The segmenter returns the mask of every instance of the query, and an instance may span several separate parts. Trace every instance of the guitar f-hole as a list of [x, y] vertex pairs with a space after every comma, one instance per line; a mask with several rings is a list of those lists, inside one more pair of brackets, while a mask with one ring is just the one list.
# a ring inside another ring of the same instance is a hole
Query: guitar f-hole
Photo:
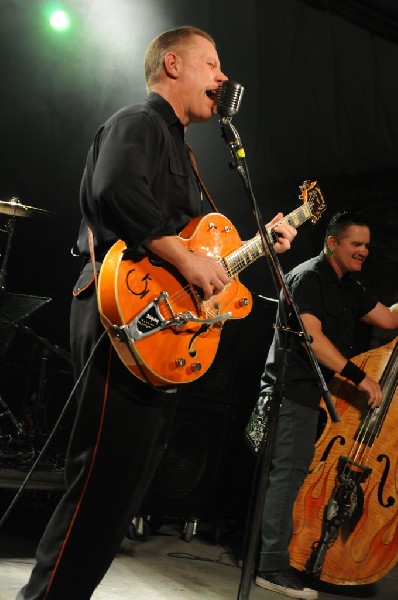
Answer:
[[197, 350], [196, 349], [192, 347], [195, 341], [199, 335], [208, 331], [210, 327], [210, 325], [206, 324], [202, 324], [198, 330], [192, 337], [189, 343], [188, 348], [189, 355], [193, 358], [195, 358], [197, 354]]

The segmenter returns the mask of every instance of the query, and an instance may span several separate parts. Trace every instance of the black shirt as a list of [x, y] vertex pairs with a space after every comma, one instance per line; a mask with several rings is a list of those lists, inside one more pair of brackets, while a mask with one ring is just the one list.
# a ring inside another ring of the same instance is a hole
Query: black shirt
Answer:
[[[319, 319], [322, 324], [322, 331], [344, 356], [348, 358], [354, 356], [354, 333], [357, 320], [372, 310], [377, 302], [349, 272], [341, 280], [322, 251], [319, 256], [310, 259], [294, 268], [285, 278], [300, 314], [309, 312]], [[289, 350], [285, 354], [282, 350], [286, 335], [276, 327], [273, 341], [270, 348], [262, 381], [262, 389], [270, 389], [276, 380], [283, 356], [285, 366], [282, 387], [283, 393], [307, 405], [317, 405], [320, 395], [317, 379], [306, 351], [299, 336], [291, 334], [288, 343]], [[277, 323], [284, 322], [281, 316], [287, 314], [288, 323], [296, 332], [298, 328], [294, 314], [289, 313], [283, 293], [281, 293], [278, 309]], [[326, 383], [330, 380], [335, 373], [320, 365]]]
[[129, 249], [138, 250], [145, 238], [177, 234], [192, 218], [202, 214], [201, 193], [187, 155], [184, 139], [184, 128], [169, 103], [156, 93], [151, 93], [143, 104], [125, 107], [108, 119], [98, 131], [88, 154], [86, 166], [81, 183], [80, 202], [83, 217], [76, 248], [80, 254], [89, 255], [87, 236], [87, 223], [94, 232], [96, 257], [100, 259], [117, 239], [122, 239]]

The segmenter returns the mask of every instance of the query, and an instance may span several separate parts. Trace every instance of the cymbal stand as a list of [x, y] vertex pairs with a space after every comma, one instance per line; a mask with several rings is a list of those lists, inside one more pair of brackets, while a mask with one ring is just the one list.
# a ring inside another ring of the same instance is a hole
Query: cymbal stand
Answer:
[[[0, 291], [4, 291], [6, 287], [7, 266], [13, 237], [15, 230], [15, 215], [9, 219], [6, 224], [7, 240], [1, 267], [0, 270]], [[0, 417], [8, 416], [15, 427], [19, 436], [23, 433], [23, 426], [16, 418], [0, 393], [0, 405], [3, 410], [0, 414]]]
[[1, 267], [0, 270], [0, 290], [5, 290], [6, 286], [5, 280], [6, 282], [7, 269], [8, 261], [11, 248], [12, 240], [14, 235], [15, 229], [15, 215], [9, 218], [6, 224], [7, 240]]

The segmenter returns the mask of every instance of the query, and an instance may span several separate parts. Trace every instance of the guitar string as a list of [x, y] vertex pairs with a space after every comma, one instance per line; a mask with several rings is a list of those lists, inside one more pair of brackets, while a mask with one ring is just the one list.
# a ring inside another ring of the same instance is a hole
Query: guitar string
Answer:
[[[230, 253], [227, 257], [221, 258], [221, 260], [232, 279], [255, 260], [264, 254], [260, 233], [257, 233], [254, 237]], [[283, 218], [267, 230], [271, 234], [276, 225], [286, 222], [296, 228], [311, 216], [314, 202], [311, 200], [304, 203], [303, 206], [299, 207]], [[188, 283], [179, 290], [167, 298], [167, 301], [170, 305], [182, 301], [187, 297], [192, 297], [192, 293], [196, 293]], [[207, 314], [216, 315], [207, 304], [204, 307]], [[199, 300], [199, 305], [203, 302]], [[166, 304], [166, 301], [162, 301]]]
[[[231, 252], [228, 256], [221, 259], [227, 269], [229, 275], [233, 278], [264, 253], [262, 245], [260, 233], [257, 233], [253, 238], [238, 248]], [[307, 207], [308, 202], [303, 206], [298, 208], [287, 216], [282, 219], [268, 230], [271, 233], [275, 226], [280, 223], [287, 222], [296, 228], [299, 225], [311, 215], [311, 206]], [[180, 290], [176, 292], [168, 298], [168, 302], [176, 302], [183, 301], [186, 297], [191, 295], [191, 286], [188, 284]], [[301, 216], [297, 220], [292, 216], [296, 214]], [[207, 305], [206, 310], [211, 312]]]

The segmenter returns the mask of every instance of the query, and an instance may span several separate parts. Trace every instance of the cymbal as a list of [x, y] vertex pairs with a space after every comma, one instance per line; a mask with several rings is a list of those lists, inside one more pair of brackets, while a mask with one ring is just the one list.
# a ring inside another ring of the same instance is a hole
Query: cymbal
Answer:
[[0, 200], [0, 213], [20, 217], [44, 217], [50, 215], [49, 211], [30, 206], [25, 205], [21, 203], [17, 197], [14, 197], [9, 200]]

